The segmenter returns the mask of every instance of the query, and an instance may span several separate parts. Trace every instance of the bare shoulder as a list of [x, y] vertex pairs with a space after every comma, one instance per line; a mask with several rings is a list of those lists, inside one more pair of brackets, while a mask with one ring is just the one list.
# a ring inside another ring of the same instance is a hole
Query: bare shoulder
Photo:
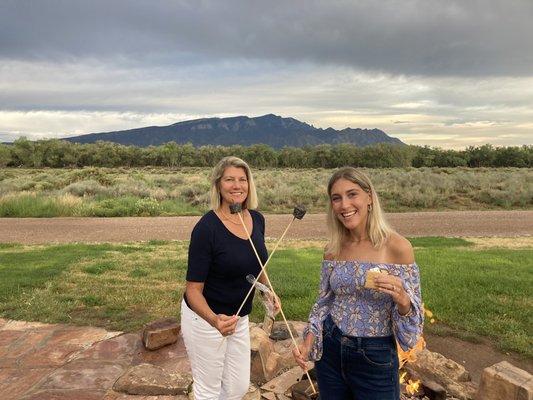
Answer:
[[409, 264], [414, 263], [414, 252], [411, 244], [405, 237], [395, 232], [388, 239], [386, 244], [388, 253], [393, 262], [397, 264]]
[[330, 261], [334, 260], [334, 255], [332, 253], [328, 252], [327, 245], [324, 249], [323, 261], [324, 260]]

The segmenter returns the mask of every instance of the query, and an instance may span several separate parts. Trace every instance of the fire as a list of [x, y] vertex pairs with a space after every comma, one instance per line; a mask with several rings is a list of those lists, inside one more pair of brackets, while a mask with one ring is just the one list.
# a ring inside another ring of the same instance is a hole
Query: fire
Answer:
[[400, 377], [400, 384], [404, 385], [405, 390], [409, 395], [413, 395], [419, 392], [421, 381], [419, 380], [415, 380], [409, 379], [408, 379], [407, 383], [405, 378], [407, 374], [407, 372], [403, 372]]
[[[421, 336], [415, 346], [407, 351], [403, 351], [399, 345], [397, 346], [398, 350], [398, 354], [400, 370], [406, 363], [416, 361], [418, 353], [426, 347], [426, 343], [424, 338]], [[421, 388], [421, 381], [406, 378], [408, 372], [400, 372], [400, 383], [403, 387], [404, 392], [412, 396], [418, 393]], [[429, 319], [430, 323], [434, 323], [435, 321], [433, 313], [429, 309], [424, 308], [424, 314], [427, 319]]]
[[414, 347], [404, 352], [399, 345], [397, 347], [398, 351], [399, 365], [401, 369], [406, 362], [412, 362], [416, 361], [417, 354], [426, 347], [426, 343], [423, 337], [420, 337], [418, 341]]
[[[400, 368], [402, 368], [404, 364], [408, 362], [412, 362], [416, 361], [416, 356], [418, 352], [422, 350], [426, 347], [426, 343], [423, 337], [420, 337], [418, 341], [415, 346], [407, 351], [403, 351], [400, 346], [397, 346], [398, 350], [398, 355], [400, 364]], [[435, 321], [433, 313], [423, 305], [424, 313], [427, 318], [430, 318], [430, 322], [432, 323]]]

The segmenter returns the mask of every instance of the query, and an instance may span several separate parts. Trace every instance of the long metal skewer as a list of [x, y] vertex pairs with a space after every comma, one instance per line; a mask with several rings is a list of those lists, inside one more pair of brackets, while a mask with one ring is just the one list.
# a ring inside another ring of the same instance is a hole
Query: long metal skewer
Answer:
[[[266, 280], [271, 291], [274, 296], [279, 298], [276, 294], [263, 264], [258, 254], [247, 228], [243, 219], [240, 211], [237, 213], [249, 240], [254, 252], [261, 267], [261, 272], [264, 273]], [[283, 311], [280, 303], [280, 313], [286, 326], [288, 330], [293, 343], [298, 352], [299, 352], [298, 344], [297, 343]], [[304, 370], [306, 374], [314, 394], [316, 394], [316, 390], [310, 376], [308, 371]]]

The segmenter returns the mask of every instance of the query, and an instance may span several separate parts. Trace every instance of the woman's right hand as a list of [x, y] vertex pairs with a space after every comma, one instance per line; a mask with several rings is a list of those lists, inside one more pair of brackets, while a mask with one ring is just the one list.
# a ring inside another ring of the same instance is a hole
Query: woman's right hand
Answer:
[[236, 327], [239, 317], [235, 315], [234, 316], [230, 316], [223, 314], [217, 314], [213, 326], [220, 332], [222, 336], [227, 336], [233, 334], [235, 331]]
[[307, 371], [307, 362], [309, 358], [310, 346], [309, 346], [304, 342], [305, 343], [301, 343], [298, 347], [294, 347], [292, 351], [295, 360], [301, 368], [305, 371]]

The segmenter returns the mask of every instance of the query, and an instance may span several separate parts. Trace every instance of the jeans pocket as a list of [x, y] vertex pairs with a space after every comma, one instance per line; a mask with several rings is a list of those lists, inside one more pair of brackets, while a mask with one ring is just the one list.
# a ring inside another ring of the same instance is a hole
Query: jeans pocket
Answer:
[[392, 366], [393, 362], [392, 353], [390, 347], [368, 347], [361, 350], [361, 353], [365, 361], [369, 364], [373, 366], [382, 367], [388, 368]]

